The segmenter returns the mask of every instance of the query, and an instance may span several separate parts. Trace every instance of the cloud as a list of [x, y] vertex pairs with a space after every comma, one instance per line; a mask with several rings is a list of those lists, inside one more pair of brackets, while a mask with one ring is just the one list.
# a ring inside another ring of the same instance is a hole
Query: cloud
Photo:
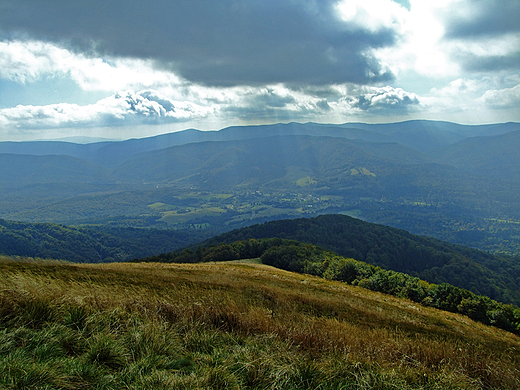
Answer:
[[447, 38], [466, 38], [489, 37], [495, 37], [514, 32], [520, 32], [520, 2], [515, 0], [511, 1], [507, 0], [470, 0], [462, 2], [454, 2], [446, 11], [446, 34]]
[[407, 92], [400, 88], [385, 87], [381, 88], [369, 87], [365, 87], [366, 92], [355, 97], [348, 99], [351, 107], [365, 111], [405, 111], [414, 106], [419, 105], [419, 99], [416, 94]]
[[285, 83], [301, 84], [372, 83], [392, 80], [395, 76], [373, 54], [374, 49], [391, 46], [399, 39], [399, 18], [396, 10], [405, 9], [391, 0], [356, 0], [342, 3], [356, 5], [352, 15], [339, 12], [336, 0], [296, 0], [264, 1], [256, 0], [186, 1], [152, 0], [145, 2], [115, 0], [111, 1], [96, 0], [79, 2], [56, 0], [51, 3], [26, 0], [0, 0], [0, 29], [11, 36], [21, 35], [57, 42], [82, 51], [99, 53], [103, 56], [153, 60], [162, 64], [188, 80], [208, 85], [249, 85]]
[[202, 119], [219, 123], [232, 123], [237, 120], [246, 122], [263, 121], [272, 122], [294, 120], [303, 121], [308, 120], [343, 121], [362, 112], [405, 112], [420, 102], [418, 96], [399, 88], [385, 87], [363, 87], [347, 84], [330, 87], [317, 96], [314, 87], [307, 89], [292, 89], [281, 84], [264, 87], [236, 87], [225, 89], [210, 89], [206, 87], [190, 86], [181, 100], [175, 100], [154, 90], [132, 91], [122, 91], [89, 105], [66, 104], [66, 103], [41, 106], [19, 106], [0, 110], [0, 125], [12, 129], [27, 130], [90, 127], [134, 126], [143, 124], [154, 125], [197, 121]]
[[221, 105], [222, 116], [237, 117], [243, 120], [269, 120], [284, 121], [297, 119], [304, 120], [307, 118], [314, 118], [329, 112], [331, 109], [326, 98], [318, 97], [308, 93], [304, 90], [297, 90], [289, 88], [283, 85], [273, 85], [266, 87], [234, 88], [235, 96], [234, 100]]
[[484, 75], [477, 78], [460, 78], [451, 82], [442, 88], [434, 88], [425, 96], [421, 96], [420, 111], [434, 116], [443, 115], [444, 120], [451, 120], [460, 123], [470, 123], [518, 121], [518, 107], [520, 103], [520, 75], [507, 76], [499, 75], [492, 76]]
[[213, 109], [200, 106], [190, 102], [180, 102], [172, 101], [158, 94], [154, 91], [144, 91], [136, 93], [132, 91], [124, 91], [101, 100], [95, 104], [83, 106], [65, 103], [42, 106], [20, 106], [0, 110], [0, 125], [13, 128], [26, 129], [38, 129], [68, 127], [116, 126], [158, 123], [179, 122], [206, 117], [213, 113]]
[[149, 60], [145, 60], [122, 58], [110, 58], [90, 57], [85, 54], [77, 53], [60, 46], [47, 42], [32, 40], [26, 41], [15, 40], [11, 41], [0, 41], [0, 77], [9, 80], [24, 84], [30, 83], [48, 77], [54, 78], [69, 77], [85, 91], [114, 91], [124, 89], [132, 89], [153, 88], [165, 85], [178, 85], [182, 83], [181, 79], [171, 72], [154, 69], [153, 62]]
[[419, 75], [436, 78], [457, 75], [459, 71], [457, 64], [450, 59], [443, 38], [445, 33], [444, 28], [443, 11], [446, 7], [446, 3], [453, 0], [426, 1], [422, 0], [411, 0], [411, 6], [408, 10], [399, 6], [394, 13], [400, 30], [400, 38], [395, 45], [376, 49], [374, 53], [380, 63], [387, 65], [399, 80], [401, 75], [411, 71]]
[[459, 62], [467, 71], [482, 72], [509, 70], [520, 70], [520, 34], [509, 34], [496, 38], [483, 38], [473, 41], [457, 41], [453, 43], [452, 58]]
[[520, 107], [520, 84], [519, 84], [511, 88], [507, 88], [496, 90], [490, 90], [486, 91], [482, 97], [482, 99], [487, 106], [492, 108], [499, 109], [517, 108]]
[[444, 10], [445, 32], [444, 40], [451, 46], [452, 59], [461, 64], [464, 70], [471, 72], [483, 72], [509, 70], [520, 70], [520, 10], [520, 1], [467, 0], [456, 2]]

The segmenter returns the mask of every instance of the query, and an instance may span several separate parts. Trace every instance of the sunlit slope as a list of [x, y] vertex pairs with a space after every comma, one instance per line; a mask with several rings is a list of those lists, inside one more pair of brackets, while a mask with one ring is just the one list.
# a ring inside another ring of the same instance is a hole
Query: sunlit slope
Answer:
[[78, 265], [56, 263], [12, 262], [4, 259], [0, 264], [0, 321], [2, 342], [0, 383], [3, 387], [98, 388], [156, 388], [315, 389], [361, 388], [440, 389], [517, 389], [520, 385], [520, 339], [506, 332], [484, 326], [460, 316], [419, 306], [407, 301], [339, 283], [278, 270], [267, 266], [251, 264], [202, 264], [190, 265], [134, 264]]

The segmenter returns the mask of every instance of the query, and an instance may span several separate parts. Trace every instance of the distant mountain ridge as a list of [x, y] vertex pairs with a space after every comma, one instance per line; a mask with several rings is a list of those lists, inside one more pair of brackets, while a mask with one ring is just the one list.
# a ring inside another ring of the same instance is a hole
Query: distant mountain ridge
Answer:
[[[0, 142], [0, 188], [39, 183], [120, 183], [125, 180], [134, 183], [173, 182], [186, 179], [186, 185], [211, 185], [219, 182], [224, 184], [232, 178], [228, 185], [238, 185], [249, 182], [264, 185], [271, 180], [280, 179], [285, 175], [284, 169], [294, 166], [305, 176], [306, 171], [316, 180], [324, 182], [320, 170], [334, 168], [339, 179], [349, 176], [348, 170], [370, 165], [384, 172], [393, 166], [404, 172], [403, 165], [417, 164], [419, 171], [432, 162], [469, 171], [477, 176], [481, 173], [502, 178], [520, 180], [520, 159], [517, 151], [520, 146], [520, 124], [512, 123], [474, 126], [458, 125], [453, 123], [429, 121], [410, 121], [390, 124], [368, 124], [358, 123], [331, 125], [310, 123], [302, 124], [295, 123], [255, 126], [235, 126], [216, 131], [202, 131], [191, 129], [147, 138], [122, 141], [81, 144], [60, 141]], [[507, 164], [498, 176], [492, 172]], [[273, 137], [279, 137], [280, 143], [273, 142]], [[348, 168], [345, 163], [350, 158], [352, 163]], [[352, 152], [360, 158], [352, 160]]]
[[190, 143], [210, 141], [232, 141], [286, 135], [328, 136], [374, 142], [397, 142], [416, 150], [422, 152], [449, 145], [469, 137], [501, 135], [516, 130], [520, 130], [520, 123], [509, 123], [486, 125], [460, 125], [448, 122], [414, 120], [399, 123], [381, 124], [348, 123], [339, 125], [308, 123], [304, 124], [296, 123], [253, 126], [234, 126], [215, 131], [203, 131], [191, 129], [145, 138], [120, 141], [110, 141], [82, 144], [59, 141], [0, 142], [0, 153], [46, 155], [66, 155], [95, 162], [111, 168], [136, 154]]

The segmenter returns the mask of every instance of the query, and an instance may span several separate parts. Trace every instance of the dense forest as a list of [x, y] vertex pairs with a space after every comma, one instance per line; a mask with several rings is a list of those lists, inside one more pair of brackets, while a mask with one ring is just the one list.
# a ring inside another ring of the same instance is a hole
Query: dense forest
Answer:
[[92, 263], [105, 262], [123, 261], [138, 257], [148, 256], [178, 249], [197, 242], [208, 237], [210, 232], [205, 230], [192, 230], [186, 231], [151, 229], [142, 229], [115, 227], [73, 227], [49, 223], [26, 223], [0, 220], [0, 254], [63, 260]]

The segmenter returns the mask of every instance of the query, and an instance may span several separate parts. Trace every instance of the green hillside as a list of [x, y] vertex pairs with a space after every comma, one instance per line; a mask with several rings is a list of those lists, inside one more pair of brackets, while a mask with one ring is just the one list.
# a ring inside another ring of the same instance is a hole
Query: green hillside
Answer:
[[96, 263], [100, 262], [123, 261], [138, 257], [143, 257], [174, 250], [199, 241], [208, 237], [209, 231], [182, 231], [151, 229], [117, 228], [101, 227], [87, 227], [79, 228], [47, 223], [28, 223], [0, 220], [0, 254], [7, 255], [57, 259], [78, 262]]
[[454, 144], [435, 150], [429, 153], [436, 161], [440, 161], [468, 171], [489, 177], [498, 177], [511, 180], [516, 180], [520, 179], [520, 131], [513, 131], [507, 134], [485, 137], [476, 137], [465, 139]]
[[[398, 144], [372, 144], [340, 138], [300, 136], [281, 136], [249, 140], [220, 142], [205, 142], [173, 147], [136, 156], [119, 165], [112, 173], [121, 181], [137, 183], [159, 183], [164, 185], [193, 186], [206, 189], [243, 187], [248, 188], [281, 189], [296, 188], [295, 181], [308, 176], [316, 182], [312, 189], [327, 193], [339, 193], [350, 191], [357, 195], [380, 197], [384, 194], [388, 196], [405, 196], [412, 197], [418, 194], [434, 196], [444, 196], [446, 190], [462, 194], [470, 181], [457, 175], [454, 169], [444, 166], [430, 163], [428, 159], [415, 151]], [[352, 175], [352, 169], [368, 169], [374, 176]], [[287, 181], [287, 173], [298, 169], [300, 176]], [[429, 182], [424, 181], [424, 177], [429, 177]]]

